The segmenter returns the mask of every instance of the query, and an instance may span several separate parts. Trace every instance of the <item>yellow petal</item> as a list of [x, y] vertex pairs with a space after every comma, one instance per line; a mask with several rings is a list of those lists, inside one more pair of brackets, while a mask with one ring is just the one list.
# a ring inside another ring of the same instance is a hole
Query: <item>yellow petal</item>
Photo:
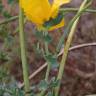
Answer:
[[54, 0], [54, 3], [52, 4], [59, 6], [63, 5], [64, 4], [68, 3], [72, 0]]
[[60, 28], [64, 26], [64, 19], [62, 19], [62, 21], [58, 24], [54, 26], [52, 26], [49, 30], [49, 31], [53, 31], [52, 30]]
[[50, 14], [52, 18], [55, 18], [57, 16], [58, 12], [60, 6], [64, 4], [68, 3], [72, 0], [54, 0], [53, 3], [51, 10], [51, 13]]
[[49, 20], [49, 14], [51, 7], [51, 6], [48, 0], [41, 0], [43, 1], [39, 0], [20, 0], [20, 5], [24, 10], [25, 13], [29, 20], [30, 20], [34, 23], [38, 25], [41, 24], [45, 23], [43, 22]]

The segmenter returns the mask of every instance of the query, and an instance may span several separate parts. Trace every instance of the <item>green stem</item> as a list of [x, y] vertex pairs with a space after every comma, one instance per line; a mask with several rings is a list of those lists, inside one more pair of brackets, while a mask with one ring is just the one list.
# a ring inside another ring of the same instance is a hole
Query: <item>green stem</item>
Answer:
[[[45, 77], [45, 81], [48, 82], [48, 79], [51, 68], [51, 65], [48, 61], [47, 64], [48, 62], [46, 73]], [[45, 42], [45, 51], [46, 55], [49, 55], [48, 44], [49, 43]], [[40, 96], [44, 96], [45, 91], [43, 90], [40, 94]], [[48, 33], [49, 32], [44, 32], [44, 35], [47, 35]]]
[[[64, 48], [64, 51], [60, 65], [59, 72], [57, 77], [57, 81], [58, 79], [60, 81], [58, 85], [55, 89], [55, 96], [58, 96], [60, 88], [61, 81], [63, 74], [66, 61], [68, 55], [68, 51], [72, 41], [75, 31], [77, 25], [80, 17], [79, 15], [78, 17], [73, 24], [68, 37], [66, 44]], [[79, 14], [84, 8], [87, 2], [87, 0], [84, 0], [80, 7], [80, 8], [77, 14]], [[76, 16], [77, 16], [77, 15], [76, 14]]]
[[66, 28], [64, 33], [61, 37], [56, 49], [57, 55], [58, 53], [59, 52], [60, 52], [62, 45], [65, 41], [65, 39], [68, 35], [70, 31], [69, 31], [73, 24], [76, 19], [84, 13], [87, 8], [90, 4], [89, 2], [84, 8], [82, 11], [75, 15], [76, 16], [72, 19], [67, 28]]
[[[45, 81], [48, 82], [49, 73], [50, 73], [51, 66], [49, 62], [46, 63], [48, 63], [46, 73], [45, 77]], [[46, 55], [50, 54], [49, 53], [48, 47], [48, 43], [45, 42], [45, 47]]]
[[27, 61], [26, 50], [25, 44], [25, 40], [24, 27], [24, 18], [22, 10], [20, 8], [19, 17], [19, 29], [20, 33], [19, 31], [20, 39], [21, 54], [22, 64], [23, 72], [23, 76], [25, 88], [26, 95], [24, 96], [29, 96], [28, 92], [30, 91], [30, 88], [28, 76], [28, 67], [27, 63], [28, 65]]
[[[62, 8], [61, 7], [60, 12], [76, 12], [80, 9], [78, 8]], [[84, 11], [84, 12], [95, 13], [96, 13], [96, 10], [92, 9], [87, 9], [85, 10]]]
[[48, 82], [48, 79], [51, 67], [50, 63], [48, 63], [46, 72], [45, 81]]
[[[45, 81], [48, 82], [49, 73], [50, 73], [51, 66], [49, 62], [46, 63], [48, 63], [46, 73], [45, 77]], [[48, 55], [49, 55], [48, 42], [45, 41], [45, 54]], [[48, 35], [48, 32], [46, 30], [44, 33], [44, 36]]]
[[[48, 63], [46, 73], [45, 77], [45, 81], [48, 82], [48, 79], [51, 67], [50, 63], [46, 62]], [[44, 96], [45, 93], [44, 89], [40, 94], [40, 96]]]
[[14, 16], [6, 20], [1, 21], [0, 24], [0, 25], [5, 24], [18, 19], [19, 16]]

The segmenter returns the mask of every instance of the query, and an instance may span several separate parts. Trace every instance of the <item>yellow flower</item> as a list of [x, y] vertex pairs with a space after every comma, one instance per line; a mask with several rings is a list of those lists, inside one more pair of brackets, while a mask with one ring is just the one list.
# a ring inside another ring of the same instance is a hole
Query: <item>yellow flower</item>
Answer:
[[[25, 14], [29, 20], [30, 20], [38, 26], [41, 27], [39, 26], [43, 26], [43, 24], [51, 19], [55, 19], [58, 15], [59, 7], [64, 4], [70, 2], [70, 0], [53, 0], [52, 4], [48, 1], [50, 0], [20, 0], [20, 7], [23, 8], [23, 9], [25, 13]], [[59, 24], [52, 26], [51, 30], [52, 29], [54, 29], [64, 26], [64, 19], [62, 19]]]

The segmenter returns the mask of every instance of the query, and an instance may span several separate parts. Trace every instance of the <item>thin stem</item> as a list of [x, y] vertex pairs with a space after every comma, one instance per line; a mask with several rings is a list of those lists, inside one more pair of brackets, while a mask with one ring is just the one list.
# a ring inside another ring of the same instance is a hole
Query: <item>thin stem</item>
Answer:
[[14, 17], [10, 17], [9, 19], [1, 21], [0, 24], [0, 25], [5, 24], [18, 19], [19, 16], [12, 16]]
[[[78, 8], [62, 8], [61, 7], [60, 12], [76, 12], [80, 9]], [[96, 10], [94, 9], [87, 9], [85, 10], [84, 11], [84, 12], [95, 13], [96, 13]]]
[[[71, 44], [75, 31], [77, 25], [80, 17], [79, 15], [78, 17], [73, 24], [68, 37], [66, 44], [64, 48], [64, 51], [60, 65], [59, 72], [57, 77], [57, 81], [58, 79], [60, 81], [58, 85], [55, 89], [55, 96], [58, 96], [60, 88], [61, 81], [63, 74], [66, 61], [68, 53], [69, 48]], [[80, 7], [80, 8], [76, 16], [83, 10], [87, 2], [87, 0], [84, 0]]]
[[65, 30], [64, 34], [62, 35], [56, 49], [57, 54], [59, 52], [62, 46], [62, 45], [65, 41], [65, 39], [68, 35], [70, 31], [70, 29], [72, 26], [75, 20], [84, 13], [87, 8], [89, 4], [89, 2], [84, 8], [82, 11], [75, 15], [75, 16], [71, 21], [68, 26]]
[[51, 67], [50, 63], [48, 63], [47, 68], [45, 79], [46, 82], [48, 82], [48, 79]]
[[[48, 63], [46, 73], [45, 77], [45, 81], [48, 82], [49, 73], [50, 73], [51, 66], [49, 62], [46, 63]], [[48, 55], [49, 54], [48, 45], [45, 41], [45, 47], [46, 55]]]
[[[51, 68], [51, 64], [48, 62], [46, 63], [48, 64], [47, 67], [45, 78], [45, 81], [48, 82], [48, 80]], [[48, 55], [49, 55], [48, 44], [49, 43], [45, 41], [45, 54]], [[40, 96], [43, 96], [45, 93], [44, 89], [40, 94]], [[45, 37], [48, 33], [49, 32], [44, 32]]]
[[[51, 67], [50, 63], [48, 62], [46, 63], [48, 63], [47, 68], [47, 69], [45, 77], [45, 81], [48, 82], [48, 79]], [[45, 54], [48, 55], [49, 55], [48, 42], [45, 41]], [[44, 33], [44, 36], [48, 35], [48, 32], [46, 30]]]
[[49, 43], [45, 42], [45, 52], [47, 56], [49, 53], [48, 44]]
[[21, 53], [22, 64], [23, 72], [23, 76], [25, 88], [25, 91], [26, 95], [24, 96], [29, 96], [28, 92], [30, 91], [30, 88], [28, 76], [28, 67], [27, 63], [28, 65], [27, 61], [26, 50], [25, 44], [25, 40], [24, 27], [24, 18], [22, 10], [20, 8], [19, 17], [19, 29], [20, 33], [19, 31], [20, 38], [20, 41]]

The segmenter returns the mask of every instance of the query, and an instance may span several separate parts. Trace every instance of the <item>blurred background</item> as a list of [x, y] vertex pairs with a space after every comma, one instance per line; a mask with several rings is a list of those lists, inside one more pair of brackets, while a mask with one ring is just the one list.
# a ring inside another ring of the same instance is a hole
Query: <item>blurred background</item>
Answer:
[[[76, 49], [72, 51], [70, 51], [68, 57], [62, 82], [61, 91], [60, 89], [61, 95], [59, 96], [84, 96], [90, 94], [96, 94], [96, 47], [94, 46], [88, 46], [90, 47], [79, 48], [81, 49]], [[21, 62], [20, 53], [19, 39], [18, 28], [18, 19], [13, 21], [12, 22], [0, 25], [0, 81], [3, 82], [7, 83], [11, 82], [15, 80], [19, 83], [23, 82]], [[74, 46], [80, 44], [96, 42], [96, 13], [87, 13], [83, 14], [79, 21], [78, 26], [76, 30], [76, 34], [74, 35], [74, 39], [72, 45], [70, 46]], [[27, 48], [28, 52], [27, 53], [29, 68], [30, 74], [35, 71], [45, 62], [42, 56], [38, 50], [36, 48], [38, 41], [38, 40], [35, 35], [35, 26], [29, 21], [27, 21], [25, 25], [25, 29], [27, 44]], [[17, 0], [0, 0], [0, 22], [2, 22], [2, 21], [10, 18], [10, 17], [18, 15], [18, 11], [19, 9]], [[49, 47], [50, 51], [54, 53], [57, 43], [62, 35], [64, 31], [64, 29], [73, 17], [74, 17], [75, 13], [71, 12], [67, 14], [66, 14], [65, 18], [66, 26], [58, 30], [51, 31], [49, 34], [52, 36], [53, 40]], [[31, 81], [32, 84], [38, 84], [41, 79], [44, 78], [45, 72], [46, 69], [45, 69], [37, 75]], [[71, 0], [71, 3], [64, 6], [70, 8], [68, 7], [78, 8], [83, 0]], [[96, 0], [93, 0], [93, 2], [90, 8], [96, 9]], [[57, 72], [56, 70], [52, 70], [52, 72], [50, 72], [50, 77], [53, 76], [55, 76]], [[42, 43], [41, 41], [41, 46], [43, 46]], [[60, 56], [59, 60], [61, 58]]]

